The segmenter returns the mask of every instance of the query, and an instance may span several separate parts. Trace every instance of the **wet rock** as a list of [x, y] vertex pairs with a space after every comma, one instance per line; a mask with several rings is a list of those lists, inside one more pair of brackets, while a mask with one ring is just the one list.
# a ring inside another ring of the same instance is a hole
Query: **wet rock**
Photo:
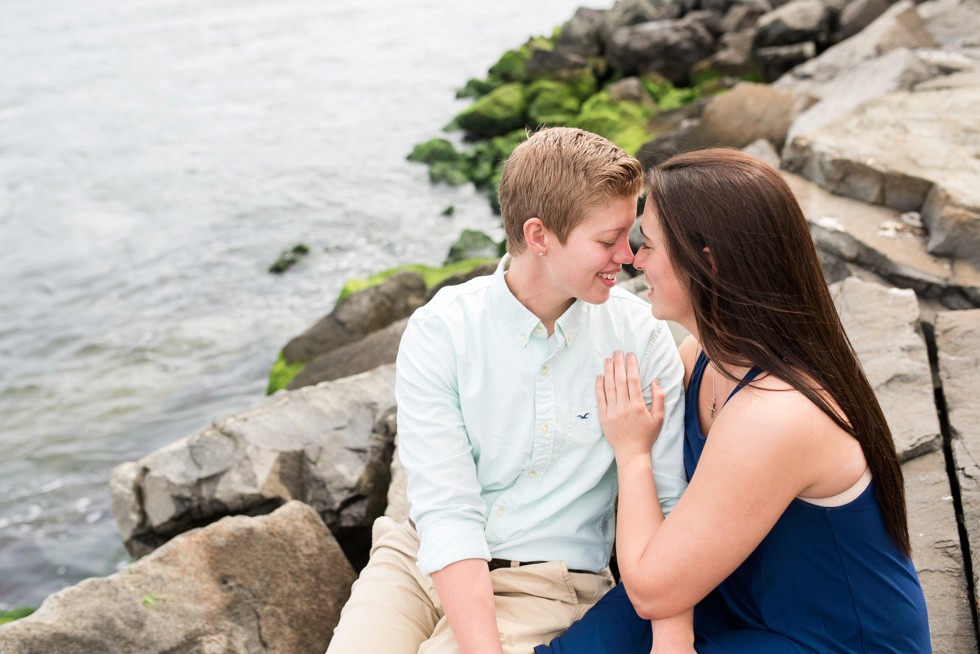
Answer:
[[397, 273], [378, 285], [353, 294], [338, 302], [334, 310], [305, 332], [289, 341], [283, 350], [283, 356], [289, 363], [308, 362], [338, 347], [357, 340], [402, 318], [406, 317], [425, 302], [426, 286], [423, 277], [415, 272], [405, 271]]
[[891, 288], [850, 277], [831, 286], [831, 292], [848, 336], [859, 358], [888, 422], [900, 459], [904, 461], [938, 449], [941, 445], [940, 427], [933, 395], [932, 375], [925, 342], [919, 328], [919, 309], [915, 294], [911, 290]]
[[371, 524], [384, 511], [394, 434], [387, 431], [387, 419], [394, 411], [394, 368], [391, 364], [359, 375], [296, 390], [280, 392], [253, 408], [216, 423], [209, 429], [174, 443], [143, 458], [117, 467], [111, 480], [112, 505], [124, 543], [134, 557], [144, 555], [180, 533], [230, 514], [265, 514], [289, 500], [300, 499], [315, 508], [358, 569], [365, 562]]
[[304, 367], [290, 382], [287, 387], [290, 390], [313, 385], [326, 381], [331, 381], [372, 370], [380, 366], [394, 363], [396, 358], [401, 336], [407, 324], [408, 318], [404, 318], [388, 326], [372, 333], [359, 340], [337, 348], [318, 357]]
[[227, 517], [207, 527], [181, 535], [146, 558], [109, 577], [89, 579], [49, 597], [33, 615], [0, 628], [0, 650], [7, 654], [128, 654], [134, 652], [149, 654], [197, 653], [244, 654], [287, 652], [298, 654], [323, 654], [356, 575], [314, 509], [299, 502], [289, 502], [268, 516], [253, 518], [243, 516]]

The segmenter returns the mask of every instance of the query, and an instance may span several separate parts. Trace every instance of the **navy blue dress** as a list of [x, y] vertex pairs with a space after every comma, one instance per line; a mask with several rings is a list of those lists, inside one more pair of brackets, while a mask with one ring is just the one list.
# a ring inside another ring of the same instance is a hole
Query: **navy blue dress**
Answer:
[[[872, 482], [857, 499], [838, 507], [822, 507], [795, 499], [753, 553], [694, 609], [695, 649], [700, 654], [747, 654], [880, 653], [899, 654], [932, 652], [924, 597], [911, 560], [896, 548], [886, 532]], [[650, 623], [636, 615], [621, 583], [551, 645], [535, 647], [536, 654], [648, 654], [651, 646]], [[698, 358], [687, 389], [685, 421], [685, 465], [689, 478], [693, 475], [705, 443], [698, 416], [697, 399], [707, 360], [703, 353]], [[760, 372], [753, 369], [743, 381], [744, 385]]]

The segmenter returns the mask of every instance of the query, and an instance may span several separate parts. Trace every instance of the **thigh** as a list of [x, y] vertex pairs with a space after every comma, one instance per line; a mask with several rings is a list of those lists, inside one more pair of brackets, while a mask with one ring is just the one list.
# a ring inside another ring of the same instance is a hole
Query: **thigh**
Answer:
[[385, 518], [380, 518], [374, 529], [374, 542], [370, 559], [351, 589], [351, 595], [344, 607], [326, 654], [360, 654], [364, 652], [376, 652], [388, 654], [417, 654], [420, 644], [431, 636], [441, 615], [431, 599], [431, 582], [420, 574], [416, 565], [417, 539], [411, 529]]
[[[568, 573], [563, 563], [555, 562], [512, 569], [502, 568], [491, 573], [497, 622], [504, 654], [531, 654], [535, 645], [549, 640], [566, 629], [568, 625], [586, 612], [613, 584], [610, 574], [587, 575]], [[443, 618], [436, 627], [431, 637], [419, 649], [419, 654], [459, 654], [459, 649], [447, 621]]]
[[652, 645], [651, 622], [637, 615], [621, 583], [615, 587], [588, 611], [582, 619], [574, 623], [560, 636], [550, 641], [549, 645], [541, 645], [534, 650], [536, 654], [648, 654]]
[[766, 631], [749, 629], [740, 629], [727, 632], [708, 635], [699, 634], [696, 638], [695, 647], [698, 654], [755, 654], [762, 652], [769, 654], [813, 654], [812, 650], [803, 647], [791, 640], [781, 635]]

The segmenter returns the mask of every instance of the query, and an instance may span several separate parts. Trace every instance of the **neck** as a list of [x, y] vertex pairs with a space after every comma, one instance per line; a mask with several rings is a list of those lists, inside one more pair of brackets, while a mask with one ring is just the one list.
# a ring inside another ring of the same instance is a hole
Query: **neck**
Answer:
[[542, 261], [526, 250], [520, 254], [513, 256], [505, 278], [508, 288], [521, 304], [539, 318], [550, 334], [554, 331], [555, 322], [572, 304], [575, 299], [556, 291], [548, 282], [547, 271]]

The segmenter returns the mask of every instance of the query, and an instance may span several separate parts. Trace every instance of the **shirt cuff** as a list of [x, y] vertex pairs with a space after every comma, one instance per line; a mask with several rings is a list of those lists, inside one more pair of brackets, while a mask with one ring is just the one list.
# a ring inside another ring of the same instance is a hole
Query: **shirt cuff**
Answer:
[[418, 566], [423, 574], [428, 575], [458, 561], [466, 559], [480, 559], [487, 560], [491, 558], [485, 535], [483, 524], [469, 520], [425, 520], [416, 525], [420, 540]]

